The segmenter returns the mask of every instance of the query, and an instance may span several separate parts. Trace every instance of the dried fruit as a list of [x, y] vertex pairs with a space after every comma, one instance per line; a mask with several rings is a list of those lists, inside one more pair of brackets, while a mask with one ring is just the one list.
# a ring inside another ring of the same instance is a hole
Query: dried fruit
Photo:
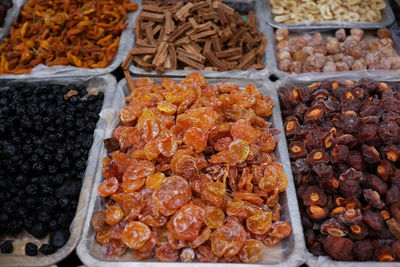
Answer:
[[[0, 52], [2, 59], [0, 66], [0, 74], [8, 73], [17, 74], [30, 73], [31, 69], [40, 64], [49, 66], [62, 65], [69, 65], [81, 68], [106, 68], [117, 53], [121, 33], [127, 25], [126, 20], [127, 12], [137, 10], [138, 5], [129, 3], [129, 1], [112, 2], [102, 1], [99, 6], [94, 5], [89, 1], [74, 1], [63, 7], [53, 2], [43, 2], [29, 1], [22, 7], [20, 15], [10, 31], [10, 36], [4, 39]], [[19, 47], [15, 51], [14, 47]]]
[[[98, 188], [100, 196], [105, 197], [106, 209], [101, 210], [92, 217], [91, 224], [96, 232], [96, 242], [104, 246], [105, 254], [119, 256], [125, 253], [128, 247], [134, 249], [135, 260], [143, 260], [153, 257], [159, 261], [176, 261], [191, 262], [197, 260], [201, 262], [237, 262], [252, 263], [261, 260], [264, 245], [275, 246], [292, 233], [290, 223], [281, 221], [280, 193], [285, 191], [289, 182], [282, 165], [278, 163], [273, 152], [276, 146], [278, 130], [271, 128], [265, 117], [272, 115], [273, 101], [249, 83], [242, 91], [236, 84], [224, 82], [211, 86], [200, 73], [191, 73], [180, 83], [164, 77], [160, 87], [150, 78], [140, 78], [128, 83], [131, 94], [126, 99], [129, 106], [120, 112], [121, 125], [114, 130], [112, 137], [105, 142], [108, 147], [108, 156], [103, 159], [102, 174], [105, 179]], [[299, 99], [310, 98], [304, 89], [298, 92]], [[249, 238], [253, 236], [260, 236], [257, 240]]]
[[[393, 59], [398, 59], [397, 53], [393, 49], [393, 41], [390, 32], [387, 28], [382, 28], [377, 31], [378, 38], [370, 36], [363, 39], [364, 33], [361, 29], [350, 29], [351, 34], [347, 37], [345, 29], [336, 30], [335, 37], [329, 36], [324, 40], [321, 34], [317, 33], [312, 36], [308, 34], [304, 34], [301, 38], [293, 36], [286, 30], [288, 35], [282, 35], [279, 30], [276, 30], [275, 35], [277, 42], [276, 46], [278, 66], [281, 71], [293, 73], [322, 72], [337, 72], [353, 70], [370, 69], [397, 69], [400, 65], [392, 63]], [[292, 20], [296, 18], [296, 12], [302, 8], [299, 3], [293, 5], [285, 2], [279, 3], [280, 7], [272, 9], [282, 19]], [[332, 12], [336, 16], [342, 16], [335, 12], [339, 9], [343, 11], [342, 7], [332, 5], [324, 3], [320, 8], [321, 10], [327, 10], [328, 13]], [[313, 20], [322, 18], [314, 13], [308, 15], [307, 20]], [[289, 6], [294, 7], [295, 11], [286, 13], [282, 13]], [[351, 5], [352, 11], [347, 13], [354, 15], [354, 10], [361, 10], [361, 8]], [[316, 7], [320, 5], [315, 3], [310, 5]], [[299, 15], [297, 18], [303, 20], [303, 16]], [[306, 12], [310, 13], [309, 5]], [[272, 6], [276, 5], [276, 3], [271, 2]], [[336, 20], [344, 20], [341, 17]], [[354, 17], [360, 17], [358, 14]]]
[[140, 249], [146, 242], [150, 237], [151, 236], [151, 232], [150, 228], [146, 225], [140, 222], [133, 221], [126, 224], [122, 234], [122, 241], [129, 247], [133, 249]]
[[[400, 211], [400, 204], [399, 182], [400, 172], [397, 168], [400, 153], [398, 146], [399, 118], [397, 109], [400, 105], [397, 84], [378, 82], [366, 78], [359, 81], [323, 81], [314, 83], [306, 87], [288, 85], [281, 89], [279, 96], [282, 103], [285, 121], [292, 122], [293, 127], [288, 127], [286, 134], [288, 139], [292, 170], [295, 175], [298, 196], [300, 200], [300, 210], [308, 247], [313, 254], [318, 256], [327, 253], [334, 259], [366, 261], [370, 260], [391, 261], [396, 260], [397, 243], [391, 241], [399, 235]], [[320, 108], [324, 111], [324, 120], [307, 121], [305, 117], [307, 113], [297, 113], [298, 105], [304, 110], [316, 110]], [[311, 101], [293, 97], [292, 92], [298, 93], [305, 89], [310, 91]], [[345, 40], [344, 49], [353, 49], [356, 44], [353, 33], [350, 38]], [[355, 241], [353, 250], [345, 251], [344, 247], [351, 247], [351, 240]], [[307, 149], [311, 150], [304, 159], [304, 153]], [[316, 235], [317, 230], [328, 236]], [[343, 37], [343, 31], [339, 31], [338, 35]], [[353, 31], [359, 35], [363, 31]], [[331, 99], [330, 105], [325, 103]], [[266, 241], [273, 244], [273, 240]]]
[[349, 261], [353, 260], [353, 256], [352, 251], [354, 243], [349, 239], [343, 237], [331, 236], [329, 235], [324, 239], [323, 244], [324, 249], [333, 259], [338, 260]]

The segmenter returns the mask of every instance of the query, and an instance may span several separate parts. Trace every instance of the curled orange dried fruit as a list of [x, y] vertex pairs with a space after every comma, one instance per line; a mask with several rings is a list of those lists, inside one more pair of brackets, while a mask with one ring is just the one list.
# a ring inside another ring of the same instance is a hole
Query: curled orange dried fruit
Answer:
[[128, 0], [114, 1], [100, 0], [95, 3], [90, 0], [72, 0], [67, 3], [61, 2], [29, 0], [21, 9], [20, 14], [10, 31], [9, 37], [4, 39], [0, 48], [0, 74], [17, 74], [30, 73], [31, 69], [40, 64], [49, 66], [60, 65], [68, 65], [83, 68], [106, 68], [116, 55], [119, 43], [119, 36], [126, 27], [127, 12], [137, 10], [137, 4], [131, 4]]
[[176, 238], [183, 240], [194, 240], [198, 235], [205, 218], [205, 213], [204, 209], [198, 206], [191, 204], [187, 204], [179, 209], [172, 217], [168, 225], [170, 230]]
[[122, 241], [129, 247], [133, 249], [140, 249], [146, 242], [150, 237], [151, 235], [151, 231], [149, 227], [141, 222], [133, 221], [134, 222], [129, 222], [125, 227], [122, 234]]
[[114, 225], [116, 224], [123, 219], [124, 215], [123, 210], [118, 206], [112, 205], [114, 206], [109, 206], [106, 211], [106, 213], [105, 222], [110, 225]]
[[216, 229], [212, 234], [210, 238], [211, 246], [213, 253], [219, 257], [230, 257], [234, 256], [239, 253], [239, 252], [243, 246], [246, 239], [246, 233], [242, 225], [233, 221], [229, 221], [229, 222], [222, 226]]

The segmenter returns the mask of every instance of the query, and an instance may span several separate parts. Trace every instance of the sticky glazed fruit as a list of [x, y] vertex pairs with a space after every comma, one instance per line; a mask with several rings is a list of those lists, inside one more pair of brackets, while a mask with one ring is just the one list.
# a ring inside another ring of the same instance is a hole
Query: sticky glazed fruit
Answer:
[[98, 194], [104, 198], [105, 208], [92, 216], [91, 224], [96, 232], [96, 241], [103, 246], [107, 255], [120, 255], [133, 252], [135, 260], [143, 260], [154, 256], [157, 261], [237, 262], [254, 263], [262, 259], [264, 246], [274, 247], [291, 234], [291, 224], [280, 220], [279, 196], [289, 186], [286, 174], [274, 155], [278, 132], [265, 119], [272, 115], [273, 101], [250, 83], [243, 89], [230, 82], [221, 82], [211, 86], [200, 73], [192, 73], [179, 83], [167, 78], [162, 79], [161, 85], [157, 85], [153, 79], [145, 78], [129, 81], [131, 94], [126, 99], [128, 105], [119, 111], [121, 123], [114, 131], [112, 137], [105, 140], [108, 156], [103, 159], [103, 180], [98, 187]]
[[[400, 93], [398, 84], [379, 82], [368, 79], [362, 79], [358, 81], [320, 81], [307, 86], [286, 86], [279, 92], [285, 124], [285, 130], [292, 169], [294, 174], [308, 249], [316, 256], [327, 255], [335, 260], [348, 261], [399, 261], [400, 215], [400, 193], [399, 189], [400, 161]], [[380, 29], [377, 33], [383, 36], [387, 33]]]

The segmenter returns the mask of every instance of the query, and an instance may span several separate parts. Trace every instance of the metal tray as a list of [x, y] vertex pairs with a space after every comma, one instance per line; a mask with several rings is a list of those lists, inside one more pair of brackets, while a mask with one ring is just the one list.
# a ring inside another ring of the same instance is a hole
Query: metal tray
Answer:
[[[276, 46], [274, 35], [274, 29], [271, 26], [267, 31], [268, 37], [271, 43], [271, 47], [269, 51], [270, 59], [268, 62], [268, 67], [273, 75], [274, 74], [281, 79], [289, 79], [295, 81], [307, 81], [331, 79], [349, 79], [352, 77], [358, 77], [367, 76], [376, 79], [392, 79], [396, 80], [396, 78], [400, 77], [400, 70], [363, 70], [336, 72], [314, 72], [302, 73], [300, 74], [284, 72], [279, 69], [278, 64]], [[400, 28], [397, 26], [392, 26], [390, 29], [392, 33], [392, 39], [394, 43], [394, 48], [400, 57]], [[326, 30], [324, 31], [320, 31], [323, 37], [334, 36], [335, 30]], [[368, 37], [373, 35], [376, 31], [374, 30], [366, 30], [364, 34]], [[317, 30], [310, 30], [300, 33], [302, 34], [319, 32]], [[289, 36], [292, 34], [300, 34], [295, 32], [289, 31]]]
[[356, 22], [334, 21], [330, 21], [314, 23], [305, 23], [290, 24], [278, 23], [274, 21], [274, 15], [271, 13], [270, 2], [269, 0], [264, 0], [267, 7], [266, 20], [272, 27], [283, 28], [287, 28], [291, 30], [301, 31], [314, 29], [315, 30], [331, 29], [346, 28], [353, 28], [372, 29], [389, 26], [395, 21], [395, 17], [389, 1], [385, 0], [386, 6], [381, 12], [382, 16], [382, 20], [378, 23], [366, 22]]
[[[268, 51], [268, 47], [272, 46], [271, 40], [268, 39], [266, 31], [268, 26], [264, 19], [263, 20], [264, 15], [267, 11], [262, 1], [254, 0], [223, 0], [224, 3], [236, 9], [243, 11], [254, 10], [256, 16], [258, 21], [258, 28], [259, 32], [263, 33], [268, 40], [268, 44], [263, 57], [263, 63], [266, 67], [262, 70], [241, 70], [219, 71], [195, 70], [165, 70], [161, 75], [168, 77], [184, 77], [190, 73], [196, 71], [202, 74], [207, 78], [238, 78], [263, 79], [268, 77], [270, 73], [267, 64], [269, 56]], [[161, 76], [154, 70], [150, 71], [146, 71], [132, 63], [129, 70], [132, 74], [146, 76]], [[142, 6], [142, 0], [135, 0], [139, 5], [139, 10], [133, 15], [135, 16], [133, 22], [138, 17]], [[134, 44], [136, 41], [136, 36], [134, 36]]]
[[[275, 85], [270, 82], [255, 82], [247, 79], [230, 79], [229, 81], [236, 83], [241, 87], [251, 82], [265, 94], [271, 97], [275, 104], [271, 118], [272, 126], [280, 130], [279, 139], [275, 153], [278, 159], [282, 164], [289, 181], [288, 187], [285, 193], [281, 194], [280, 204], [282, 205], [281, 218], [290, 222], [292, 226], [292, 233], [290, 237], [282, 242], [278, 247], [272, 248], [268, 248], [264, 247], [264, 256], [260, 262], [251, 266], [298, 266], [304, 262], [305, 243], [300, 218], [294, 184], [291, 170], [286, 141], [283, 131], [283, 127], [278, 97]], [[197, 262], [189, 263], [166, 263], [150, 261], [136, 261], [131, 251], [120, 257], [106, 257], [102, 252], [101, 246], [95, 241], [95, 231], [90, 225], [90, 220], [94, 212], [105, 207], [101, 197], [98, 196], [96, 189], [103, 179], [101, 175], [101, 159], [107, 155], [104, 145], [102, 147], [92, 193], [89, 205], [89, 211], [86, 220], [82, 237], [77, 248], [77, 252], [79, 257], [85, 265], [90, 266], [136, 266], [141, 267], [146, 266], [150, 267], [157, 266], [175, 266], [178, 264], [181, 266], [232, 266], [229, 264], [201, 263]], [[113, 114], [110, 114], [108, 126], [104, 138], [111, 137], [114, 128], [119, 124], [118, 114], [118, 110], [125, 105], [124, 98], [130, 94], [125, 79], [118, 83], [116, 95], [114, 101], [114, 109]], [[223, 80], [209, 79], [208, 81], [212, 84]], [[235, 266], [249, 266], [246, 264], [235, 264]], [[160, 82], [160, 78], [156, 78], [156, 82]]]
[[[93, 69], [85, 68], [81, 68], [73, 66], [61, 65], [48, 67], [48, 66], [41, 64], [32, 69], [31, 73], [27, 74], [0, 74], [0, 79], [6, 78], [10, 79], [41, 77], [50, 77], [83, 76], [91, 76], [107, 74], [112, 72], [120, 66], [125, 58], [126, 55], [131, 48], [134, 40], [134, 36], [132, 32], [134, 25], [134, 15], [139, 11], [135, 11], [127, 14], [126, 22], [129, 23], [125, 30], [121, 33], [117, 52], [113, 59], [106, 68], [97, 68]], [[28, 0], [13, 0], [18, 3], [17, 9], [13, 13], [13, 15], [10, 19], [9, 23], [4, 29], [3, 36], [0, 31], [0, 41], [9, 34], [10, 29], [14, 21], [18, 18], [20, 10]], [[130, 0], [133, 4], [135, 0]]]
[[4, 36], [9, 30], [9, 29], [16, 18], [18, 16], [20, 8], [22, 4], [22, 1], [20, 0], [14, 0], [12, 1], [13, 5], [9, 10], [8, 8], [7, 14], [2, 27], [0, 27], [0, 40], [1, 42], [4, 37]]
[[[94, 132], [93, 143], [89, 155], [85, 172], [85, 176], [80, 194], [78, 205], [74, 219], [70, 226], [70, 237], [66, 244], [55, 253], [46, 257], [40, 253], [33, 257], [25, 255], [23, 244], [29, 241], [37, 244], [41, 244], [41, 240], [33, 238], [15, 239], [14, 244], [14, 254], [0, 254], [0, 266], [46, 266], [54, 264], [66, 257], [73, 251], [81, 238], [82, 230], [86, 217], [88, 204], [93, 183], [93, 179], [95, 174], [104, 134], [106, 124], [104, 116], [111, 107], [116, 87], [116, 80], [113, 75], [108, 75], [92, 77], [70, 77], [45, 79], [43, 78], [24, 79], [0, 80], [1, 86], [6, 86], [22, 82], [27, 83], [44, 82], [54, 84], [71, 84], [86, 85], [94, 91], [99, 91], [105, 94], [101, 113]], [[46, 241], [48, 236], [42, 239]]]
[[[311, 253], [305, 248], [304, 256], [305, 262], [308, 266], [313, 267], [396, 267], [400, 267], [400, 262], [386, 262], [368, 261], [364, 262], [358, 261], [338, 261], [334, 260], [327, 256], [315, 256]], [[301, 81], [291, 81], [288, 80], [284, 81], [277, 81], [277, 92], [279, 93], [281, 89], [285, 86], [289, 85], [306, 86], [311, 84], [311, 82]], [[354, 75], [344, 79], [335, 79], [338, 80], [344, 80], [348, 79], [353, 80], [360, 80], [363, 76]], [[380, 81], [388, 81], [388, 79], [380, 79]], [[289, 170], [291, 173], [291, 167], [289, 162]], [[319, 79], [314, 79], [314, 81], [322, 81]], [[284, 133], [285, 141], [286, 143], [286, 137]], [[367, 75], [363, 77], [368, 77]], [[400, 78], [397, 79], [400, 81]], [[296, 190], [295, 193], [297, 195]]]

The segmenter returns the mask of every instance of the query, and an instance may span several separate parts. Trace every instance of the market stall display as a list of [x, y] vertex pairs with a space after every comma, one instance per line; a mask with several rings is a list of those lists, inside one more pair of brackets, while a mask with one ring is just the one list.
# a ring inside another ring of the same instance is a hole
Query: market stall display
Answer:
[[351, 29], [347, 33], [345, 29], [338, 29], [334, 34], [330, 35], [324, 33], [324, 36], [319, 32], [312, 34], [305, 33], [300, 35], [291, 36], [291, 34], [286, 28], [280, 28], [275, 31], [276, 51], [278, 66], [281, 71], [291, 73], [328, 72], [339, 72], [353, 70], [396, 70], [400, 69], [400, 57], [394, 48], [394, 43], [391, 37], [391, 31], [386, 28], [382, 28], [376, 31], [376, 36], [373, 36], [370, 31], [365, 33], [360, 29]]
[[8, 37], [4, 38], [0, 46], [0, 74], [23, 74], [30, 73], [31, 69], [40, 64], [48, 66], [63, 65], [69, 65], [84, 68], [106, 68], [117, 53], [120, 35], [127, 25], [126, 20], [127, 12], [137, 10], [137, 4], [132, 4], [126, 0], [120, 2], [101, 1], [97, 3], [92, 1], [71, 1], [61, 4], [49, 1], [39, 1], [29, 0], [22, 8], [19, 16], [11, 28]]
[[268, 42], [264, 37], [263, 33], [259, 32], [257, 19], [253, 10], [248, 11], [246, 21], [238, 11], [224, 3], [217, 1], [199, 1], [195, 2], [171, 1], [144, 1], [139, 15], [136, 20], [135, 31], [136, 41], [135, 46], [127, 56], [123, 68], [128, 69], [132, 61], [139, 67], [147, 71], [156, 70], [160, 73], [165, 70], [188, 69], [219, 71], [256, 69], [257, 70], [264, 69], [263, 58]]
[[[63, 259], [75, 249], [85, 265], [118, 267], [168, 265], [160, 262], [179, 262], [183, 265], [248, 263], [275, 266], [364, 266], [365, 260], [370, 265], [385, 267], [400, 261], [400, 53], [400, 33], [389, 0], [114, 0], [70, 0], [66, 1], [0, 0], [0, 265], [20, 266], [53, 265]], [[122, 81], [118, 84], [110, 72]]]
[[310, 252], [316, 256], [329, 255], [332, 259], [340, 261], [400, 261], [400, 193], [399, 189], [400, 129], [399, 123], [400, 97], [398, 83], [379, 82], [366, 78], [356, 81], [323, 81], [314, 83], [307, 86], [286, 84], [280, 91], [280, 100], [283, 107], [282, 113], [285, 122], [284, 126], [289, 145], [288, 149], [300, 204], [306, 244]]

